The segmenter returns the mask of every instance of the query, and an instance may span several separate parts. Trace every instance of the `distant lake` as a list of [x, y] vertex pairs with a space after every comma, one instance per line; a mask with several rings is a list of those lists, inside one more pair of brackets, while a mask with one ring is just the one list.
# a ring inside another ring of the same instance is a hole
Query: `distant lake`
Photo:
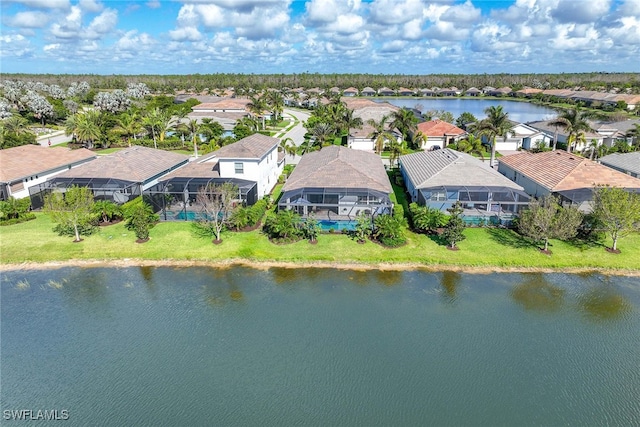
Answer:
[[254, 426], [414, 426], [639, 425], [640, 417], [640, 282], [638, 278], [558, 274], [475, 274], [423, 272], [339, 271], [329, 269], [165, 268], [64, 268], [55, 270], [2, 272], [1, 285], [1, 405], [3, 410], [68, 410], [67, 426], [105, 425], [194, 426], [202, 425]]
[[434, 110], [442, 110], [447, 111], [453, 114], [454, 118], [458, 118], [463, 112], [469, 112], [479, 119], [486, 117], [484, 110], [491, 106], [503, 106], [503, 110], [509, 113], [509, 118], [514, 121], [521, 122], [530, 122], [550, 119], [557, 116], [558, 112], [549, 108], [525, 102], [491, 99], [464, 99], [456, 98], [400, 97], [396, 98], [391, 97], [387, 98], [371, 98], [377, 102], [388, 102], [399, 107], [410, 108], [414, 108], [418, 105], [423, 106], [419, 109], [424, 112]]

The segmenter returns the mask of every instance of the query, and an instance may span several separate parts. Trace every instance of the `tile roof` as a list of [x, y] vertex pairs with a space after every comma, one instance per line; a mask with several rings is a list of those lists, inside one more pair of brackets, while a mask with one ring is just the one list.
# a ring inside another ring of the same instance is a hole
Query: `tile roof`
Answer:
[[193, 111], [197, 111], [205, 109], [227, 109], [242, 110], [246, 109], [246, 105], [251, 101], [245, 98], [222, 98], [218, 101], [199, 104], [191, 108]]
[[640, 174], [640, 152], [632, 152], [628, 153], [614, 153], [603, 157], [599, 159], [600, 163], [605, 165], [614, 167], [638, 174]]
[[[557, 132], [558, 135], [568, 136], [568, 134], [562, 126], [556, 126], [551, 124], [554, 120], [546, 120], [542, 121], [529, 122], [525, 124], [536, 129], [544, 132], [552, 136]], [[598, 139], [604, 137], [600, 134], [588, 131], [588, 132], [583, 133], [588, 142], [591, 139]]]
[[321, 150], [304, 155], [284, 185], [283, 192], [308, 187], [331, 188], [368, 188], [390, 194], [392, 189], [388, 176], [379, 156], [375, 154], [367, 152], [334, 145], [322, 148]]
[[500, 158], [500, 163], [504, 164], [531, 179], [552, 192], [604, 185], [628, 188], [640, 188], [640, 180], [601, 165], [590, 160], [561, 150], [533, 154], [525, 152]]
[[162, 177], [159, 181], [166, 181], [173, 178], [216, 178], [220, 177], [219, 172], [213, 169], [217, 166], [217, 162], [203, 162], [193, 161], [184, 166], [174, 170]]
[[213, 152], [206, 158], [231, 158], [238, 159], [242, 158], [247, 159], [260, 159], [274, 148], [280, 144], [280, 140], [276, 138], [256, 133], [231, 144], [225, 146]]
[[440, 120], [431, 120], [433, 121], [423, 122], [418, 124], [417, 127], [418, 130], [427, 136], [440, 137], [446, 135], [462, 135], [467, 132], [461, 129], [454, 125], [444, 121]]
[[97, 158], [96, 154], [84, 148], [73, 150], [63, 147], [45, 147], [38, 145], [24, 145], [0, 150], [0, 182], [11, 182], [26, 177], [41, 174], [69, 165], [73, 165]]
[[406, 155], [400, 156], [400, 161], [402, 168], [417, 188], [424, 188], [444, 186], [493, 187], [503, 187], [523, 191], [522, 187], [505, 177], [489, 166], [488, 162], [484, 162], [468, 154], [445, 148], [445, 149], [426, 152], [418, 152]]
[[188, 162], [188, 156], [172, 152], [139, 146], [134, 146], [111, 154], [99, 157], [95, 160], [64, 172], [57, 176], [63, 178], [111, 178], [134, 182], [144, 182], [183, 163]]

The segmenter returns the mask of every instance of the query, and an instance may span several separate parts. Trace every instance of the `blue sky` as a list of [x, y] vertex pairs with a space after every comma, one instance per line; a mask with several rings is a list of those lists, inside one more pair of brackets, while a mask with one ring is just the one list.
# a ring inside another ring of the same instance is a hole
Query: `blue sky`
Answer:
[[8, 73], [178, 74], [207, 73], [360, 73], [383, 74], [579, 72], [640, 72], [640, 0], [504, 0], [500, 1], [460, 0], [425, 1], [421, 0], [150, 0], [138, 1], [85, 0], [1, 0], [0, 71]]

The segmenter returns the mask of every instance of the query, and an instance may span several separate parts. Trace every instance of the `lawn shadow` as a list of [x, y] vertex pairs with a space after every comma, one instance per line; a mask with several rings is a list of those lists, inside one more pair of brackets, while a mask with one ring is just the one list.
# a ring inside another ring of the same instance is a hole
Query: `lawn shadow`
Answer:
[[448, 242], [439, 234], [435, 233], [430, 233], [432, 234], [426, 234], [429, 239], [435, 243], [440, 246], [448, 246]]
[[487, 232], [492, 239], [498, 243], [502, 245], [509, 246], [515, 248], [538, 248], [538, 246], [534, 243], [512, 230], [503, 228], [487, 228]]
[[602, 248], [607, 247], [600, 236], [592, 236], [594, 235], [584, 237], [578, 236], [572, 239], [566, 241], [566, 243], [578, 249], [583, 250], [591, 249], [600, 247]]

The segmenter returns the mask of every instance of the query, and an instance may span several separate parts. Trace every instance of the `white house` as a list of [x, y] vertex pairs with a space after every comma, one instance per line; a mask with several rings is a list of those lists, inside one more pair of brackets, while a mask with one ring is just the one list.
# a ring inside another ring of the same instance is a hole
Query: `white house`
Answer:
[[523, 123], [514, 124], [505, 138], [501, 137], [496, 137], [495, 143], [496, 147], [496, 151], [515, 151], [522, 148], [528, 150], [545, 147], [549, 147], [553, 142], [553, 138], [548, 134]]
[[83, 148], [75, 150], [61, 147], [55, 147], [51, 148], [38, 145], [24, 145], [0, 150], [0, 200], [5, 200], [12, 196], [17, 199], [29, 197], [29, 188], [43, 183], [48, 179], [80, 165], [93, 160], [97, 157], [95, 153]]
[[270, 193], [284, 169], [284, 154], [279, 155], [278, 148], [280, 143], [279, 139], [259, 134], [253, 134], [234, 143], [227, 145], [198, 161], [202, 163], [214, 163], [213, 168], [220, 178], [233, 178], [257, 183], [257, 197], [261, 198], [265, 195]]

